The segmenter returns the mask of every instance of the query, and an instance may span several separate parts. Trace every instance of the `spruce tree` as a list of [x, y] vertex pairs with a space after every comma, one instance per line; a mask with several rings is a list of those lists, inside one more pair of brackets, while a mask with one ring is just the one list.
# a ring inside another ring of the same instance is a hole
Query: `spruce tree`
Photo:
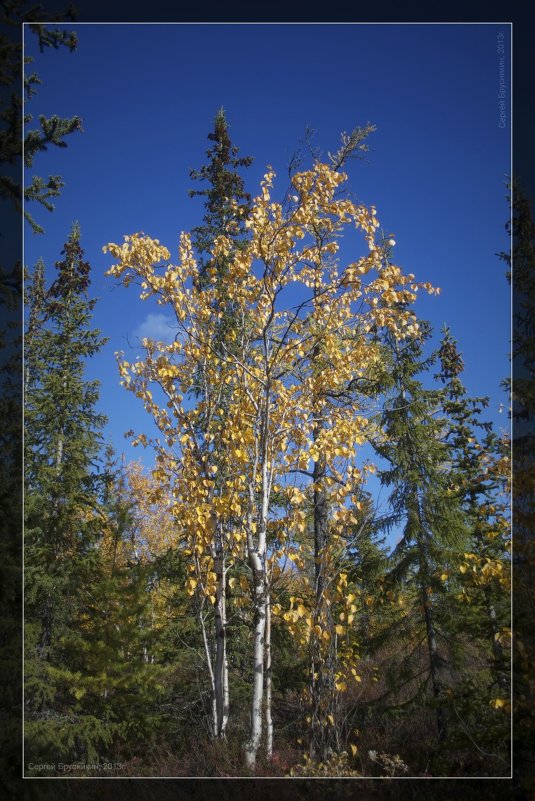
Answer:
[[151, 613], [154, 566], [137, 554], [135, 500], [128, 486], [124, 468], [118, 467], [112, 450], [109, 446], [106, 450], [101, 499], [96, 511], [100, 524], [99, 535], [94, 547], [94, 567], [90, 582], [78, 596], [75, 617], [68, 634], [63, 637], [64, 666], [61, 672], [61, 680], [74, 699], [69, 713], [77, 720], [77, 752], [88, 762], [114, 763], [119, 753], [122, 760], [149, 753], [155, 745], [163, 717], [160, 710], [163, 670], [158, 658], [158, 632]]
[[513, 559], [514, 583], [515, 588], [513, 609], [514, 629], [514, 650], [515, 724], [513, 728], [515, 754], [514, 771], [527, 797], [534, 792], [532, 763], [535, 746], [535, 694], [532, 676], [532, 667], [535, 662], [535, 640], [533, 624], [535, 609], [533, 588], [535, 584], [535, 548], [533, 534], [535, 523], [535, 463], [533, 457], [535, 446], [535, 240], [535, 222], [532, 197], [515, 179], [512, 186], [512, 218], [505, 227], [512, 238], [512, 251], [499, 255], [508, 267], [507, 277], [510, 283], [514, 267], [513, 298], [513, 338], [512, 349], [513, 371], [512, 401], [513, 435], [512, 461], [514, 541]]
[[94, 513], [98, 503], [98, 480], [95, 463], [99, 453], [101, 431], [106, 419], [96, 409], [99, 394], [98, 382], [85, 380], [85, 360], [99, 351], [105, 341], [98, 330], [90, 327], [95, 300], [88, 298], [90, 266], [84, 259], [78, 224], [74, 224], [62, 254], [64, 258], [56, 263], [57, 276], [46, 292], [42, 264], [38, 266], [28, 289], [28, 348], [26, 353], [25, 396], [25, 573], [26, 702], [27, 734], [41, 756], [46, 757], [58, 734], [58, 722], [64, 719], [69, 702], [55, 680], [64, 666], [64, 638], [68, 634], [84, 589], [91, 585], [95, 568], [95, 544], [99, 531], [99, 522]]
[[[67, 47], [71, 53], [77, 49], [77, 37], [75, 32], [49, 27], [45, 23], [76, 18], [72, 7], [65, 12], [51, 15], [38, 5], [30, 6], [23, 0], [10, 0], [2, 4], [0, 42], [3, 56], [0, 66], [0, 83], [8, 88], [8, 93], [0, 113], [0, 161], [2, 168], [0, 179], [0, 198], [5, 199], [20, 212], [22, 211], [22, 197], [27, 202], [36, 201], [52, 212], [53, 206], [49, 198], [59, 196], [64, 183], [59, 175], [51, 175], [46, 178], [35, 175], [23, 191], [19, 181], [19, 166], [22, 159], [22, 125], [32, 121], [32, 114], [26, 113], [23, 118], [22, 98], [19, 91], [21, 76], [23, 80], [24, 99], [28, 105], [41, 82], [37, 73], [23, 71], [24, 64], [32, 64], [33, 58], [26, 54], [23, 64], [22, 42], [14, 42], [10, 35], [12, 31], [22, 32], [22, 23], [28, 23], [27, 31], [37, 37], [41, 53], [47, 48], [57, 49]], [[32, 166], [36, 154], [47, 149], [49, 144], [66, 148], [65, 137], [81, 128], [81, 120], [77, 115], [69, 119], [54, 115], [49, 117], [39, 115], [39, 128], [27, 131], [24, 138], [24, 161], [27, 168]], [[23, 213], [35, 233], [42, 233], [43, 229], [33, 218], [27, 207]]]
[[[21, 715], [18, 706], [22, 688], [22, 672], [20, 660], [21, 637], [20, 626], [22, 599], [21, 549], [22, 545], [22, 357], [22, 266], [17, 232], [23, 233], [19, 226], [23, 202], [35, 200], [52, 210], [51, 198], [59, 194], [63, 184], [60, 176], [33, 177], [24, 191], [21, 180], [23, 129], [23, 98], [20, 91], [22, 77], [24, 81], [24, 100], [28, 101], [40, 82], [38, 75], [31, 70], [23, 77], [22, 22], [35, 23], [73, 18], [72, 10], [51, 15], [41, 6], [17, 0], [7, 0], [2, 3], [0, 41], [2, 56], [0, 67], [0, 82], [3, 87], [3, 101], [0, 113], [0, 200], [3, 204], [3, 223], [10, 236], [3, 236], [0, 260], [0, 303], [3, 321], [0, 336], [0, 375], [1, 391], [0, 412], [3, 422], [0, 452], [0, 516], [4, 545], [0, 584], [0, 640], [3, 644], [5, 674], [0, 695], [1, 741], [0, 782], [6, 798], [12, 791], [11, 782], [15, 781], [17, 795], [20, 772], [19, 758], [20, 726]], [[40, 48], [69, 46], [72, 51], [76, 44], [75, 34], [54, 28], [49, 29], [43, 24], [29, 24], [30, 33], [38, 36]], [[61, 129], [57, 126], [60, 118], [56, 116], [56, 129], [41, 127], [40, 143], [45, 144], [45, 137], [64, 145], [66, 135], [80, 128], [78, 117]], [[36, 233], [42, 230], [31, 216], [29, 202], [25, 212], [32, 228]], [[33, 144], [37, 144], [33, 132], [25, 143], [30, 159]], [[44, 127], [52, 120], [43, 117]], [[25, 63], [32, 61], [26, 54]]]
[[[244, 223], [251, 206], [251, 195], [245, 191], [244, 182], [237, 170], [251, 165], [253, 160], [251, 156], [238, 157], [239, 148], [232, 143], [224, 110], [221, 106], [215, 117], [214, 130], [208, 135], [208, 139], [215, 144], [205, 152], [209, 161], [198, 170], [194, 169], [190, 170], [190, 178], [209, 184], [208, 187], [199, 190], [189, 189], [190, 197], [199, 196], [205, 198], [205, 213], [202, 224], [192, 229], [192, 241], [199, 257], [199, 281], [207, 286], [211, 282], [207, 274], [208, 267], [211, 263], [211, 252], [215, 239], [221, 235], [229, 236], [238, 249], [245, 232]], [[215, 265], [216, 278], [225, 278], [225, 258], [217, 258]]]
[[[68, 146], [64, 138], [76, 131], [82, 131], [82, 119], [77, 115], [67, 119], [55, 114], [48, 117], [42, 114], [39, 117], [39, 127], [26, 130], [24, 140], [24, 167], [28, 169], [32, 168], [37, 154], [47, 150], [50, 145], [62, 148]], [[54, 206], [50, 199], [59, 196], [64, 185], [61, 175], [50, 175], [46, 178], [34, 174], [26, 184], [23, 193], [25, 205], [36, 201], [48, 211], [53, 211]], [[77, 37], [75, 32], [50, 28], [32, 21], [28, 29], [37, 36], [41, 52], [48, 47], [56, 49], [67, 47], [70, 52], [76, 51]], [[0, 190], [4, 196], [11, 197], [19, 209], [22, 208], [20, 187], [9, 177], [3, 176], [0, 183]], [[36, 88], [41, 82], [36, 73], [24, 73], [24, 93], [27, 105], [36, 93]], [[34, 233], [43, 233], [44, 229], [33, 217], [26, 205], [23, 214]], [[10, 140], [6, 138], [2, 143], [1, 153], [10, 154], [11, 160], [20, 154], [20, 137], [16, 152], [8, 150]], [[14, 101], [6, 119], [10, 119], [13, 112], [18, 113], [17, 102]], [[27, 112], [24, 116], [24, 124], [27, 125], [33, 121], [33, 115]], [[26, 63], [31, 63], [34, 59], [26, 56]], [[72, 10], [68, 15], [73, 18]]]
[[3, 290], [0, 286], [0, 309], [3, 321], [0, 330], [0, 414], [2, 421], [0, 436], [0, 533], [3, 544], [0, 571], [0, 637], [3, 673], [0, 692], [0, 785], [11, 798], [12, 783], [17, 782], [20, 774], [19, 752], [20, 734], [20, 704], [22, 681], [20, 661], [21, 643], [21, 548], [22, 488], [21, 484], [22, 468], [22, 434], [21, 419], [22, 397], [22, 369], [19, 297]]
[[[437, 376], [444, 384], [442, 407], [448, 418], [447, 440], [453, 456], [452, 469], [456, 475], [459, 496], [466, 513], [471, 535], [469, 549], [480, 565], [487, 565], [484, 576], [492, 571], [493, 567], [501, 566], [493, 578], [489, 575], [473, 589], [481, 612], [477, 620], [480, 637], [489, 643], [495, 680], [500, 688], [508, 693], [508, 658], [500, 642], [502, 629], [510, 627], [510, 604], [508, 593], [504, 591], [504, 580], [508, 571], [509, 555], [507, 550], [509, 542], [508, 499], [504, 484], [507, 480], [508, 464], [508, 438], [502, 439], [495, 434], [490, 423], [480, 419], [481, 412], [488, 404], [488, 397], [469, 397], [460, 377], [464, 367], [456, 342], [445, 325], [438, 355], [440, 359], [440, 371]], [[499, 467], [506, 459], [505, 474]]]
[[440, 414], [440, 390], [426, 389], [418, 379], [418, 374], [432, 365], [433, 357], [423, 359], [423, 344], [430, 335], [429, 326], [421, 324], [421, 340], [408, 341], [389, 338], [393, 358], [392, 367], [393, 392], [382, 413], [382, 429], [385, 435], [375, 446], [377, 453], [391, 465], [379, 472], [382, 483], [391, 488], [390, 501], [391, 513], [386, 522], [391, 526], [402, 526], [401, 537], [391, 556], [390, 579], [403, 580], [406, 589], [411, 590], [414, 613], [418, 619], [415, 636], [426, 643], [428, 667], [423, 688], [430, 682], [434, 701], [438, 739], [442, 740], [446, 735], [447, 722], [443, 706], [443, 695], [446, 685], [444, 674], [446, 655], [440, 624], [440, 613], [447, 587], [445, 579], [454, 548], [458, 549], [467, 537], [463, 512], [457, 496], [453, 491], [451, 470], [452, 454], [444, 438], [446, 420]]
[[[515, 180], [510, 188], [513, 196], [512, 219], [506, 224], [506, 230], [512, 237], [512, 252], [498, 254], [508, 267], [507, 278], [511, 284], [512, 278], [512, 261], [514, 265], [513, 302], [513, 332], [512, 353], [514, 377], [513, 392], [513, 419], [516, 424], [515, 435], [516, 455], [524, 457], [524, 451], [531, 453], [533, 441], [533, 422], [535, 418], [535, 273], [535, 222], [533, 216], [533, 202]], [[509, 388], [509, 379], [503, 383]]]

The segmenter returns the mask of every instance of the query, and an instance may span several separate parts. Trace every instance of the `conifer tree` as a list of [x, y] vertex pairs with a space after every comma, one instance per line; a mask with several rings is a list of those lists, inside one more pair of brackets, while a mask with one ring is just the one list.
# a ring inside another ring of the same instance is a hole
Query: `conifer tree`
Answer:
[[[3, 420], [0, 454], [0, 517], [5, 546], [2, 566], [0, 604], [0, 639], [3, 645], [5, 675], [0, 696], [0, 715], [2, 719], [1, 757], [0, 761], [3, 789], [15, 778], [18, 794], [20, 725], [20, 710], [18, 704], [22, 689], [22, 670], [19, 656], [21, 645], [20, 627], [22, 592], [21, 558], [22, 482], [22, 392], [23, 388], [22, 351], [22, 267], [17, 232], [23, 233], [19, 227], [23, 199], [43, 203], [51, 209], [50, 197], [59, 194], [62, 184], [60, 176], [35, 177], [24, 192], [21, 180], [23, 132], [23, 99], [20, 90], [24, 70], [22, 40], [22, 22], [36, 23], [73, 18], [72, 10], [51, 15], [41, 6], [19, 0], [7, 0], [2, 3], [0, 41], [2, 56], [0, 68], [3, 101], [0, 113], [0, 198], [4, 228], [10, 231], [10, 236], [1, 238], [0, 273], [0, 305], [3, 319], [0, 335], [0, 367], [1, 397], [0, 413]], [[58, 48], [70, 40], [74, 50], [75, 38], [73, 34], [36, 24], [29, 30], [38, 36], [41, 49], [48, 47]], [[24, 76], [24, 98], [28, 101], [40, 79], [34, 73]], [[71, 128], [60, 131], [56, 128], [55, 134], [66, 134], [77, 129], [76, 119]], [[42, 230], [28, 214], [29, 221], [34, 231]], [[29, 140], [26, 144], [31, 152], [32, 144]], [[26, 53], [26, 64], [31, 61]]]
[[[22, 160], [22, 125], [32, 121], [32, 115], [28, 112], [23, 119], [22, 100], [19, 90], [21, 77], [23, 77], [24, 98], [27, 104], [37, 92], [36, 88], [41, 82], [37, 73], [23, 73], [22, 44], [13, 42], [8, 34], [9, 28], [20, 31], [23, 22], [28, 23], [28, 31], [37, 37], [41, 53], [47, 48], [58, 49], [65, 46], [71, 53], [77, 48], [77, 37], [75, 32], [47, 26], [49, 22], [76, 18], [72, 7], [63, 13], [50, 15], [39, 5], [30, 6], [22, 0], [11, 0], [3, 3], [1, 19], [3, 30], [0, 36], [3, 57], [0, 69], [0, 82], [11, 90], [8, 103], [4, 103], [0, 116], [0, 161], [2, 168], [0, 179], [0, 197], [15, 205], [18, 211], [22, 211], [22, 196], [26, 202], [36, 201], [52, 212], [53, 206], [49, 198], [59, 196], [64, 183], [59, 175], [50, 175], [47, 179], [35, 175], [23, 191], [19, 182], [19, 172], [12, 168]], [[36, 154], [47, 149], [50, 144], [60, 147], [66, 147], [65, 136], [82, 128], [79, 116], [68, 119], [53, 114], [50, 118], [40, 114], [39, 128], [27, 131], [24, 138], [24, 166], [28, 168], [32, 166]], [[42, 233], [43, 229], [33, 218], [27, 207], [23, 213], [35, 233]], [[26, 54], [25, 64], [30, 64], [34, 59]]]
[[[212, 251], [214, 242], [218, 236], [227, 236], [236, 248], [240, 249], [240, 240], [244, 238], [245, 230], [244, 224], [251, 207], [251, 195], [245, 191], [244, 182], [237, 170], [252, 165], [253, 157], [238, 157], [239, 148], [232, 143], [224, 110], [222, 106], [215, 116], [214, 129], [207, 137], [214, 145], [206, 151], [209, 162], [198, 170], [190, 169], [190, 177], [195, 180], [207, 183], [208, 187], [198, 190], [191, 189], [189, 193], [191, 197], [199, 196], [205, 198], [205, 213], [202, 224], [192, 229], [192, 243], [198, 255], [199, 277], [200, 285], [207, 284], [212, 280], [207, 277], [207, 268], [213, 261]], [[221, 253], [215, 261], [215, 281], [223, 279], [228, 272], [228, 258]]]
[[386, 522], [389, 526], [402, 525], [402, 535], [393, 552], [390, 578], [403, 579], [406, 588], [413, 587], [412, 603], [420, 619], [417, 631], [422, 631], [427, 644], [428, 669], [424, 686], [430, 681], [436, 712], [437, 735], [440, 741], [446, 736], [447, 723], [441, 700], [445, 687], [445, 651], [441, 641], [440, 620], [441, 598], [446, 591], [447, 568], [451, 560], [453, 547], [459, 548], [467, 536], [463, 512], [458, 497], [454, 491], [451, 471], [452, 453], [444, 438], [446, 420], [440, 414], [440, 390], [425, 388], [417, 377], [420, 372], [429, 368], [434, 360], [422, 358], [423, 344], [430, 335], [429, 326], [421, 325], [422, 341], [410, 341], [389, 337], [393, 360], [391, 365], [393, 386], [392, 397], [386, 402], [382, 417], [383, 438], [374, 444], [378, 454], [391, 465], [379, 472], [382, 483], [392, 489], [390, 496], [391, 513]]
[[[24, 140], [24, 167], [28, 170], [33, 166], [36, 155], [47, 150], [50, 145], [62, 148], [68, 146], [64, 138], [74, 132], [82, 130], [82, 119], [77, 115], [67, 119], [54, 114], [50, 116], [39, 115], [39, 127], [26, 130]], [[59, 196], [64, 185], [60, 175], [50, 175], [46, 178], [35, 174], [24, 187], [24, 203], [37, 202], [48, 211], [53, 211], [54, 206], [50, 199]], [[32, 23], [29, 27], [32, 32], [37, 35], [41, 51], [48, 47], [56, 48], [67, 47], [71, 53], [77, 48], [77, 37], [75, 33], [59, 29], [51, 29], [41, 24]], [[18, 208], [22, 207], [19, 186], [5, 176], [1, 185], [2, 193], [13, 198]], [[26, 103], [29, 103], [36, 92], [36, 87], [41, 81], [36, 73], [24, 74], [24, 90]], [[35, 233], [43, 233], [44, 229], [34, 218], [25, 204], [24, 216]], [[32, 123], [33, 117], [29, 112], [24, 115], [24, 125]], [[34, 60], [27, 57], [27, 62]]]
[[[500, 438], [493, 432], [491, 423], [480, 420], [480, 414], [489, 402], [487, 397], [469, 397], [460, 377], [464, 367], [456, 342], [445, 325], [438, 355], [440, 360], [440, 371], [437, 376], [444, 384], [442, 407], [448, 419], [447, 441], [453, 457], [452, 469], [455, 473], [459, 497], [467, 515], [467, 521], [470, 528], [471, 577], [476, 569], [479, 573], [476, 585], [473, 589], [480, 595], [481, 614], [478, 619], [480, 637], [490, 643], [495, 679], [502, 691], [508, 692], [508, 657], [501, 641], [505, 639], [503, 631], [510, 629], [509, 610], [509, 527], [507, 476], [509, 462], [508, 453], [508, 437]], [[468, 588], [464, 588], [462, 597], [467, 598]], [[478, 436], [478, 429], [484, 433], [483, 437]]]
[[512, 237], [512, 251], [499, 255], [508, 267], [507, 279], [511, 282], [514, 268], [513, 295], [513, 337], [512, 350], [513, 372], [512, 399], [513, 439], [512, 455], [514, 546], [513, 556], [515, 590], [513, 607], [514, 623], [514, 650], [515, 724], [514, 728], [515, 754], [514, 771], [527, 795], [532, 794], [534, 785], [531, 770], [532, 756], [535, 745], [535, 695], [532, 678], [532, 667], [535, 661], [535, 640], [532, 623], [535, 612], [533, 589], [535, 585], [535, 549], [533, 535], [535, 516], [535, 463], [533, 457], [535, 442], [535, 342], [534, 330], [535, 310], [535, 221], [533, 207], [533, 198], [514, 180], [511, 188], [512, 200], [512, 215], [505, 228]]
[[136, 533], [137, 521], [136, 499], [127, 480], [125, 467], [118, 467], [113, 450], [108, 446], [105, 457], [102, 495], [94, 517], [100, 522], [99, 535], [94, 548], [95, 567], [89, 584], [79, 594], [75, 618], [69, 634], [63, 638], [65, 659], [62, 678], [76, 700], [71, 714], [77, 717], [78, 747], [88, 762], [99, 761], [112, 762], [119, 748], [125, 758], [135, 756], [141, 751], [149, 752], [155, 744], [162, 719], [160, 707], [163, 688], [162, 681], [165, 671], [158, 658], [159, 630], [154, 624], [152, 587], [155, 567], [152, 561], [140, 558]]
[[20, 705], [22, 682], [20, 663], [21, 641], [20, 623], [21, 617], [21, 535], [22, 499], [21, 485], [22, 467], [22, 438], [21, 419], [22, 397], [22, 373], [19, 296], [14, 292], [4, 292], [3, 281], [0, 290], [0, 311], [2, 315], [2, 325], [0, 329], [0, 415], [3, 422], [0, 433], [0, 534], [3, 544], [0, 572], [0, 641], [2, 648], [2, 666], [3, 674], [0, 692], [0, 776], [0, 787], [9, 794], [14, 781], [17, 788], [19, 779]]
[[93, 514], [98, 502], [98, 478], [95, 467], [100, 445], [100, 435], [105, 419], [96, 409], [99, 382], [85, 380], [85, 359], [99, 351], [105, 341], [98, 330], [90, 327], [95, 300], [88, 298], [90, 266], [84, 259], [78, 224], [74, 224], [62, 254], [64, 258], [56, 263], [57, 275], [51, 286], [44, 292], [43, 266], [39, 266], [29, 287], [29, 339], [26, 363], [25, 426], [25, 482], [26, 486], [25, 521], [25, 591], [27, 668], [26, 693], [27, 735], [37, 743], [52, 745], [57, 733], [57, 719], [62, 717], [63, 699], [54, 678], [63, 665], [63, 639], [73, 621], [82, 587], [91, 583], [95, 565], [94, 543], [98, 535], [99, 525]]
[[507, 279], [512, 282], [511, 260], [514, 260], [513, 306], [514, 318], [512, 353], [514, 375], [512, 419], [518, 424], [515, 433], [516, 453], [523, 456], [524, 448], [529, 452], [533, 436], [532, 424], [535, 417], [535, 334], [534, 326], [535, 288], [534, 264], [535, 260], [535, 222], [533, 218], [533, 202], [515, 180], [510, 188], [513, 199], [512, 210], [512, 220], [507, 222], [506, 230], [512, 237], [512, 253], [501, 253], [500, 257], [508, 266]]

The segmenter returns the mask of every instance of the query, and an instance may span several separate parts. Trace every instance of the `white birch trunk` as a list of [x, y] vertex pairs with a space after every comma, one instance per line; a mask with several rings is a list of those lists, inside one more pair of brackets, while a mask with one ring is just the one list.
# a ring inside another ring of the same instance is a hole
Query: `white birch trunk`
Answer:
[[253, 670], [253, 692], [251, 712], [250, 738], [245, 748], [245, 761], [248, 768], [254, 769], [262, 735], [262, 709], [264, 682], [264, 641], [266, 620], [264, 574], [258, 552], [252, 554], [254, 582], [255, 623], [254, 629]]
[[222, 736], [226, 736], [226, 729], [228, 724], [229, 714], [229, 679], [228, 662], [226, 646], [226, 639], [225, 637], [224, 652], [223, 677], [223, 707], [222, 730]]
[[271, 760], [273, 752], [273, 732], [272, 709], [272, 683], [271, 660], [271, 601], [268, 593], [266, 599], [266, 618], [265, 641], [265, 705], [266, 727], [266, 755], [268, 760]]
[[199, 612], [199, 618], [202, 634], [211, 686], [212, 694], [212, 715], [211, 728], [213, 737], [217, 739], [217, 713], [216, 692], [215, 677], [214, 672], [206, 628], [206, 623], [203, 616], [203, 603]]
[[214, 674], [215, 712], [214, 730], [217, 738], [224, 738], [228, 721], [228, 665], [226, 649], [226, 570], [224, 554], [221, 546], [215, 560], [215, 569], [218, 583], [216, 600], [214, 624], [215, 628], [215, 653]]
[[[268, 463], [268, 437], [270, 418], [269, 410], [270, 386], [268, 381], [265, 388], [264, 401], [264, 408], [259, 410], [261, 436], [260, 437], [260, 452], [255, 455], [251, 485], [249, 491], [249, 503], [247, 544], [249, 563], [252, 570], [254, 585], [254, 636], [253, 659], [253, 690], [250, 729], [250, 738], [245, 748], [245, 761], [248, 768], [254, 769], [261, 740], [263, 723], [264, 669], [266, 613], [266, 545], [270, 487], [270, 473]], [[255, 486], [258, 467], [260, 467], [261, 482], [260, 505], [260, 515], [255, 514], [256, 507]], [[253, 519], [260, 517], [256, 548], [252, 528]]]

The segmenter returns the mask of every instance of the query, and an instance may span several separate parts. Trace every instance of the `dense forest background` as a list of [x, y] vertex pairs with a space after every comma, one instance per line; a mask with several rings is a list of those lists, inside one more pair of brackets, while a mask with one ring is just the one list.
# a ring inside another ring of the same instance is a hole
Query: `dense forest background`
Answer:
[[[160, 432], [156, 439], [136, 431], [138, 444], [155, 449], [158, 467], [148, 475], [140, 463], [126, 463], [103, 441], [98, 382], [85, 378], [88, 360], [103, 346], [103, 334], [92, 327], [91, 267], [85, 259], [80, 225], [74, 223], [53, 270], [41, 262], [28, 269], [25, 284], [25, 755], [27, 775], [216, 776], [507, 776], [510, 772], [510, 471], [510, 442], [484, 418], [489, 399], [469, 396], [463, 384], [463, 361], [452, 331], [435, 332], [411, 311], [415, 293], [437, 290], [402, 273], [394, 261], [395, 242], [381, 232], [373, 210], [355, 204], [345, 189], [344, 164], [364, 151], [372, 127], [356, 128], [326, 164], [310, 155], [291, 171], [292, 195], [278, 203], [271, 173], [255, 199], [245, 188], [249, 162], [231, 142], [223, 109], [215, 117], [206, 164], [190, 174], [205, 202], [205, 217], [182, 244], [178, 266], [159, 242], [140, 236], [107, 247], [116, 261], [109, 274], [141, 284], [142, 297], [158, 296], [176, 315], [177, 335], [171, 344], [146, 340], [143, 359], [131, 366], [119, 353], [119, 368], [125, 388], [139, 396]], [[528, 202], [514, 190], [513, 231], [518, 262], [528, 272], [534, 241]], [[26, 135], [26, 157], [80, 129], [79, 121], [54, 118]], [[366, 254], [347, 266], [336, 263], [337, 243], [350, 222], [361, 231]], [[33, 181], [25, 200], [46, 203], [61, 187], [59, 181]], [[37, 27], [44, 46], [77, 46], [74, 38]], [[389, 503], [380, 507], [367, 479], [372, 475]], [[527, 392], [518, 395], [514, 412], [526, 415]]]

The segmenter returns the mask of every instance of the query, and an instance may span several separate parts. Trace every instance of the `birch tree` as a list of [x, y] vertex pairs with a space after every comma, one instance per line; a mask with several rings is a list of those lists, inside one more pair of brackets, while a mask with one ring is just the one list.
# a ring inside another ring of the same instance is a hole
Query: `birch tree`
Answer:
[[[223, 618], [222, 589], [227, 573], [240, 558], [248, 564], [253, 618], [250, 734], [245, 749], [246, 766], [254, 770], [263, 734], [263, 706], [269, 691], [269, 639], [271, 607], [270, 580], [280, 560], [289, 559], [299, 570], [303, 565], [304, 545], [297, 542], [305, 527], [307, 493], [291, 477], [308, 473], [322, 455], [336, 479], [331, 480], [329, 504], [334, 533], [318, 558], [327, 563], [343, 545], [341, 533], [353, 520], [347, 503], [362, 471], [356, 466], [355, 447], [365, 442], [368, 420], [353, 409], [337, 407], [318, 431], [316, 399], [323, 387], [344, 386], [364, 374], [380, 355], [368, 336], [374, 326], [386, 327], [395, 336], [411, 336], [419, 329], [413, 312], [407, 308], [419, 286], [413, 276], [384, 263], [383, 248], [375, 234], [380, 226], [374, 209], [334, 195], [348, 176], [321, 162], [292, 177], [292, 194], [281, 203], [271, 200], [275, 173], [269, 168], [246, 221], [251, 239], [236, 253], [228, 236], [216, 236], [203, 290], [195, 280], [197, 268], [189, 236], [181, 234], [178, 264], [170, 264], [170, 252], [157, 241], [139, 234], [126, 237], [123, 245], [111, 244], [105, 248], [118, 260], [109, 272], [125, 281], [140, 280], [143, 299], [156, 295], [159, 303], [171, 305], [176, 318], [177, 336], [171, 345], [144, 340], [145, 359], [132, 365], [119, 356], [123, 383], [141, 398], [163, 436], [153, 442], [159, 463], [154, 475], [169, 494], [178, 529], [191, 560], [188, 590]], [[213, 280], [221, 256], [229, 261], [225, 291], [238, 323], [227, 340], [213, 344], [219, 315], [217, 297], [221, 284]], [[327, 625], [303, 600], [292, 610], [276, 609], [283, 619], [302, 630], [306, 639], [312, 630], [326, 642], [332, 637]], [[363, 236], [364, 253], [342, 267], [332, 258], [340, 249], [338, 239], [352, 226]], [[276, 492], [286, 492], [292, 510], [283, 517], [275, 515], [272, 497]], [[230, 560], [223, 571], [217, 563], [215, 542], [222, 537]], [[320, 371], [312, 358], [319, 345], [328, 358]], [[214, 481], [220, 470], [218, 454], [226, 454], [225, 475]], [[199, 375], [204, 383], [201, 402], [194, 403]], [[221, 392], [229, 392], [229, 404], [221, 404]], [[137, 440], [149, 442], [143, 433]]]
[[[207, 151], [208, 163], [199, 169], [190, 171], [190, 177], [205, 184], [205, 188], [189, 191], [190, 196], [199, 196], [205, 199], [205, 212], [202, 224], [192, 230], [192, 242], [198, 267], [197, 284], [202, 289], [211, 283], [216, 289], [213, 296], [213, 309], [217, 322], [212, 343], [218, 354], [227, 353], [236, 337], [231, 337], [231, 331], [237, 332], [240, 316], [235, 313], [234, 305], [226, 290], [228, 265], [233, 253], [244, 246], [245, 231], [244, 222], [250, 207], [251, 197], [246, 191], [238, 169], [248, 167], [254, 160], [250, 157], [238, 157], [238, 148], [232, 143], [224, 109], [220, 108], [215, 117], [213, 130], [207, 137], [214, 145]], [[218, 737], [225, 737], [229, 714], [229, 681], [227, 643], [227, 594], [226, 573], [228, 568], [225, 535], [221, 524], [216, 528], [213, 552], [218, 591], [213, 631], [215, 654], [212, 667], [209, 660], [214, 696], [214, 734]], [[226, 451], [219, 444], [217, 461], [213, 464], [214, 471], [213, 480], [216, 485], [224, 479], [227, 462]], [[215, 261], [212, 252], [214, 240], [221, 235], [226, 236], [231, 246], [229, 253], [221, 252]], [[229, 389], [224, 387], [218, 399], [221, 415], [225, 416], [230, 398]], [[209, 378], [202, 375], [202, 365], [199, 376], [199, 399], [208, 390]], [[203, 623], [204, 640], [207, 656], [211, 650]], [[207, 271], [210, 264], [212, 268], [209, 276]]]

